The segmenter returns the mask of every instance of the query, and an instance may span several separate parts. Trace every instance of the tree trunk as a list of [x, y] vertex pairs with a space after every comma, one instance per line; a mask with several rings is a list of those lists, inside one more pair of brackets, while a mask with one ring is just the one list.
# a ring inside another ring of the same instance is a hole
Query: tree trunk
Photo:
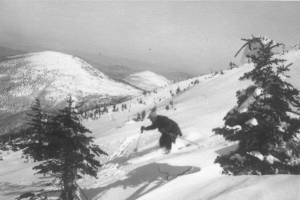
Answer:
[[78, 199], [76, 195], [76, 191], [77, 189], [75, 181], [76, 181], [76, 177], [75, 170], [69, 168], [65, 173], [63, 176], [63, 190], [61, 195], [61, 199], [64, 200], [76, 200]]

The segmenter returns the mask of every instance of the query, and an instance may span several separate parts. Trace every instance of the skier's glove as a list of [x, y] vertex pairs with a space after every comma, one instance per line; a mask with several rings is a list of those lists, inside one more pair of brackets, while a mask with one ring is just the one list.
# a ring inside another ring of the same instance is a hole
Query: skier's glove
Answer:
[[142, 134], [143, 132], [145, 128], [146, 127], [142, 126], [141, 126], [140, 130]]

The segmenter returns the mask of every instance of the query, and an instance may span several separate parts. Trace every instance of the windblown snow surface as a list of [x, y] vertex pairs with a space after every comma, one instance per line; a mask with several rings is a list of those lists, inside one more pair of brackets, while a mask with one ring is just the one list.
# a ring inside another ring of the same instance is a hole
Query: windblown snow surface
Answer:
[[[251, 83], [247, 81], [238, 81], [239, 77], [252, 68], [252, 64], [246, 64], [241, 67], [225, 71], [223, 75], [209, 75], [198, 77], [199, 85], [190, 88], [185, 92], [174, 98], [175, 109], [165, 110], [164, 106], [170, 99], [170, 90], [175, 90], [178, 86], [183, 89], [189, 87], [191, 80], [186, 81], [171, 85], [167, 88], [160, 89], [157, 93], [142, 97], [147, 104], [138, 104], [138, 98], [127, 102], [130, 109], [123, 112], [111, 113], [97, 120], [85, 120], [84, 124], [91, 129], [96, 137], [96, 141], [103, 149], [109, 153], [109, 157], [100, 158], [105, 165], [99, 170], [98, 179], [85, 177], [77, 182], [82, 187], [82, 199], [99, 200], [204, 200], [295, 200], [300, 198], [300, 176], [295, 175], [235, 176], [228, 176], [222, 175], [220, 166], [214, 162], [216, 155], [230, 151], [234, 144], [229, 143], [221, 137], [213, 134], [212, 129], [223, 124], [223, 117], [236, 103], [235, 92], [246, 87]], [[21, 152], [11, 153], [3, 155], [4, 160], [0, 162], [0, 200], [8, 200], [25, 191], [52, 188], [44, 184], [48, 178], [34, 175], [31, 169], [34, 163], [25, 163], [20, 158]], [[157, 148], [159, 135], [158, 130], [148, 131], [140, 136], [139, 130], [142, 125], [150, 125], [149, 121], [138, 122], [131, 120], [135, 113], [151, 107], [157, 105], [159, 114], [163, 114], [177, 121], [183, 132], [184, 140], [178, 139], [170, 154], [165, 155]], [[293, 83], [299, 87], [299, 83], [300, 51], [294, 51], [284, 56], [294, 62], [291, 74]], [[192, 145], [187, 145], [186, 140], [192, 141]], [[139, 151], [133, 152], [137, 146]]]
[[125, 78], [125, 79], [123, 80], [131, 85], [143, 90], [149, 91], [153, 90], [157, 88], [164, 87], [170, 84], [170, 81], [166, 78], [153, 72], [149, 71], [142, 71], [144, 72], [140, 72], [132, 74]]

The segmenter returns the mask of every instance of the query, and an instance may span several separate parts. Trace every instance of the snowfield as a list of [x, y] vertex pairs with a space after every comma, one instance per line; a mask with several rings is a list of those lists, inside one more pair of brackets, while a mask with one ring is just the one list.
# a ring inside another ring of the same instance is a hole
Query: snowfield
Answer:
[[[110, 113], [96, 120], [84, 120], [83, 123], [90, 129], [96, 137], [96, 142], [101, 148], [109, 153], [109, 157], [100, 157], [104, 165], [98, 172], [98, 179], [85, 177], [77, 182], [81, 188], [82, 199], [98, 200], [180, 200], [289, 200], [300, 199], [300, 176], [294, 175], [240, 176], [228, 176], [222, 175], [220, 165], [213, 163], [217, 155], [231, 150], [236, 144], [229, 143], [219, 136], [213, 134], [212, 129], [222, 125], [225, 114], [236, 105], [235, 94], [237, 90], [245, 88], [251, 83], [247, 81], [240, 81], [239, 78], [253, 67], [250, 63], [237, 68], [224, 71], [224, 74], [208, 75], [170, 85], [164, 88], [158, 89], [156, 93], [138, 97], [127, 102], [130, 109], [122, 112]], [[33, 163], [23, 163], [20, 152], [3, 154], [4, 160], [0, 162], [0, 200], [9, 200], [21, 193], [27, 191], [51, 188], [51, 185], [39, 187], [39, 183], [44, 184], [47, 178], [34, 175], [31, 169]], [[149, 120], [135, 122], [133, 119], [138, 111], [148, 110], [155, 104], [158, 108], [158, 113], [169, 117], [177, 122], [182, 130], [183, 138], [179, 138], [169, 154], [164, 155], [158, 147], [158, 139], [160, 135], [156, 130], [143, 132], [142, 136], [139, 132], [141, 126], [150, 124]], [[290, 79], [299, 88], [299, 78], [293, 78], [300, 75], [300, 51], [294, 51], [284, 56], [294, 61]], [[171, 97], [170, 90], [174, 92], [178, 87], [182, 89], [190, 88], [176, 97]], [[173, 98], [174, 108], [166, 110], [165, 105]], [[189, 83], [199, 79], [199, 84], [193, 87]], [[141, 97], [146, 104], [138, 103]], [[137, 146], [138, 152], [133, 151]]]

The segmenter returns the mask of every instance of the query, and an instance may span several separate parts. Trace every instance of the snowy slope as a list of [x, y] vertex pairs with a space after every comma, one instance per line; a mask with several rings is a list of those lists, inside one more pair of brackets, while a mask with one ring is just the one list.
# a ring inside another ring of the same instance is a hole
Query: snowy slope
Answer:
[[[101, 146], [112, 154], [106, 168], [99, 172], [99, 180], [93, 180], [87, 179], [80, 182], [85, 191], [91, 199], [130, 199], [153, 200], [157, 199], [164, 200], [174, 199], [178, 200], [223, 199], [299, 199], [300, 177], [287, 175], [271, 176], [247, 176], [231, 177], [221, 175], [221, 168], [213, 162], [218, 153], [227, 152], [233, 146], [218, 136], [213, 135], [212, 129], [221, 125], [223, 117], [236, 103], [235, 92], [240, 89], [245, 88], [249, 85], [250, 81], [238, 81], [239, 77], [253, 67], [250, 63], [239, 68], [228, 71], [223, 75], [212, 77], [208, 76], [200, 78], [200, 85], [175, 98], [176, 110], [166, 111], [160, 108], [159, 113], [167, 115], [178, 122], [186, 139], [197, 142], [199, 146], [194, 145], [183, 147], [186, 142], [179, 139], [170, 155], [162, 156], [160, 152], [155, 149], [159, 135], [156, 131], [150, 131], [142, 135], [139, 154], [132, 154], [138, 138], [138, 131], [141, 125], [149, 125], [149, 121], [137, 123], [133, 122], [109, 131], [105, 134], [95, 131], [99, 139], [97, 140]], [[300, 60], [300, 52], [294, 52], [294, 57], [290, 54], [284, 57], [290, 60], [294, 59], [295, 64], [292, 69], [293, 74], [299, 74], [299, 66], [296, 60]], [[296, 84], [300, 82], [292, 77], [291, 81]]]
[[[113, 114], [113, 118], [108, 115], [96, 120], [85, 120], [84, 124], [91, 129], [97, 138], [96, 142], [109, 153], [109, 158], [100, 158], [105, 164], [98, 173], [98, 179], [87, 177], [77, 182], [83, 189], [84, 195], [93, 200], [132, 200], [136, 199], [143, 200], [210, 200], [214, 199], [225, 200], [229, 199], [244, 200], [292, 200], [299, 199], [300, 176], [292, 175], [246, 176], [227, 176], [221, 175], [221, 168], [214, 161], [217, 155], [230, 150], [234, 145], [227, 142], [221, 136], [217, 136], [212, 133], [212, 129], [222, 125], [224, 116], [236, 103], [235, 92], [248, 86], [251, 82], [238, 80], [241, 75], [251, 69], [252, 65], [246, 64], [238, 68], [224, 71], [224, 75], [210, 75], [199, 77], [200, 84], [194, 87], [189, 87], [191, 81], [195, 79], [177, 83], [166, 88], [159, 89], [156, 94], [143, 97], [147, 105], [137, 104], [137, 99], [127, 102], [132, 106], [131, 110]], [[0, 161], [0, 199], [8, 200], [20, 193], [32, 189], [38, 189], [37, 185], [46, 180], [33, 175], [31, 168], [33, 163], [23, 163], [18, 152], [5, 155], [4, 161]], [[170, 154], [164, 155], [157, 148], [157, 141], [160, 134], [155, 130], [146, 132], [140, 136], [139, 132], [140, 126], [151, 124], [148, 120], [137, 122], [131, 120], [133, 114], [145, 109], [149, 109], [152, 105], [159, 105], [158, 113], [165, 115], [177, 121], [183, 132], [184, 138], [194, 143], [186, 147], [187, 141], [178, 139]], [[295, 63], [292, 69], [291, 78], [294, 84], [299, 84], [299, 79], [295, 79], [299, 74], [300, 51], [284, 56]], [[190, 89], [174, 98], [175, 109], [165, 110], [163, 105], [170, 100], [170, 90], [174, 91], [177, 87]], [[138, 152], [133, 153], [139, 137]], [[22, 179], [17, 178], [22, 174]]]
[[131, 85], [143, 90], [150, 91], [157, 88], [162, 87], [164, 87], [170, 84], [170, 81], [166, 78], [153, 72], [149, 71], [142, 71], [144, 72], [140, 72], [132, 74], [125, 78], [124, 81]]

